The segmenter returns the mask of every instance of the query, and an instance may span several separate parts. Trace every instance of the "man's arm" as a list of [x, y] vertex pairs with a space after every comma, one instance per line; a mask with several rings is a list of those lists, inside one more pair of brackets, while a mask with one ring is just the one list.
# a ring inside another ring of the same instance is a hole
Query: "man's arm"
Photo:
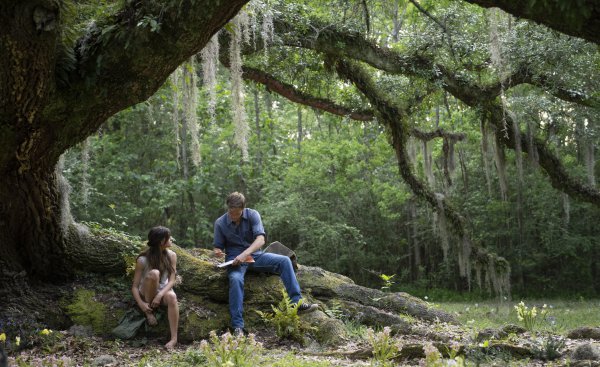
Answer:
[[223, 235], [221, 232], [219, 225], [218, 220], [214, 222], [214, 255], [219, 258], [223, 257], [224, 255], [223, 249], [224, 249], [225, 240]]
[[253, 253], [261, 248], [265, 243], [265, 236], [263, 235], [259, 235], [248, 248], [235, 258], [232, 264], [232, 266], [237, 266], [245, 261], [246, 258]]

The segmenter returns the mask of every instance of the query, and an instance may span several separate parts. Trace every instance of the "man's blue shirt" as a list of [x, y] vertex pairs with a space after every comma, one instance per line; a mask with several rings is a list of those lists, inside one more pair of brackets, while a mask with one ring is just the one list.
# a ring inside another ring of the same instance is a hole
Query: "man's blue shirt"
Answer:
[[[256, 210], [245, 208], [240, 219], [240, 223], [238, 226], [232, 221], [227, 213], [218, 218], [215, 222], [214, 227], [214, 247], [225, 250], [226, 254], [226, 260], [233, 259], [247, 249], [260, 234], [266, 237], [260, 215]], [[262, 251], [257, 251], [252, 255], [259, 255]]]

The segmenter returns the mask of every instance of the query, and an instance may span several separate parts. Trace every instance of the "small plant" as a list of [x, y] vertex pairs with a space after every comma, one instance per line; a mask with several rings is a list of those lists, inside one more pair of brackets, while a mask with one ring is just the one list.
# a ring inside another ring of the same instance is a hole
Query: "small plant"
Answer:
[[338, 300], [334, 300], [329, 307], [325, 312], [328, 316], [336, 319], [341, 320], [345, 318], [345, 314], [343, 313], [341, 304]]
[[273, 367], [330, 367], [331, 363], [327, 361], [319, 361], [303, 360], [297, 357], [292, 354], [287, 354], [282, 358], [277, 356], [277, 360], [270, 366]]
[[385, 327], [381, 332], [376, 333], [371, 329], [367, 329], [367, 336], [373, 350], [373, 357], [371, 363], [372, 366], [384, 367], [393, 366], [392, 360], [397, 356], [399, 350], [397, 344], [391, 336], [389, 327]]
[[188, 366], [196, 366], [205, 365], [207, 361], [206, 356], [200, 351], [196, 348], [191, 347], [187, 349], [184, 354], [177, 354], [176, 361], [174, 362], [178, 362], [177, 365]]
[[7, 353], [15, 352], [21, 349], [34, 346], [38, 340], [38, 332], [44, 326], [38, 322], [33, 318], [29, 316], [25, 316], [25, 317], [15, 320], [0, 318], [0, 343]]
[[282, 300], [278, 303], [277, 307], [270, 305], [274, 313], [265, 313], [260, 311], [256, 311], [266, 323], [275, 326], [277, 336], [281, 339], [287, 338], [295, 340], [302, 343], [304, 342], [304, 332], [309, 331], [310, 327], [305, 326], [301, 321], [298, 315], [298, 306], [303, 303], [301, 299], [296, 305], [291, 300], [284, 289], [282, 289]]
[[[520, 303], [514, 306], [514, 307], [517, 312], [518, 321], [522, 322], [525, 329], [531, 332], [533, 331], [539, 321], [537, 308], [534, 306], [530, 309], [525, 304], [522, 300]], [[539, 314], [543, 320], [548, 312], [546, 303], [544, 304]]]
[[255, 353], [262, 349], [262, 344], [256, 341], [253, 334], [246, 336], [243, 335], [235, 336], [229, 333], [225, 333], [219, 338], [214, 331], [211, 331], [209, 341], [203, 340], [200, 345], [200, 348], [206, 358], [206, 366], [215, 367], [231, 366], [232, 367], [250, 367], [258, 365]]
[[365, 339], [368, 331], [368, 329], [366, 326], [355, 320], [348, 320], [344, 322], [344, 326], [346, 330], [348, 336], [352, 337], [353, 338]]
[[64, 340], [64, 335], [58, 332], [48, 329], [42, 329], [35, 337], [34, 344], [39, 344], [43, 352], [49, 354], [54, 354], [61, 350], [65, 349], [64, 343], [60, 343]]
[[395, 283], [396, 282], [392, 279], [396, 276], [396, 274], [388, 275], [384, 274], [380, 274], [379, 276], [382, 280], [384, 284], [381, 288], [382, 292], [390, 292], [391, 288]]
[[458, 367], [462, 367], [466, 366], [464, 357], [458, 355], [458, 346], [454, 347], [448, 351], [449, 359], [444, 359], [438, 349], [431, 343], [426, 343], [423, 347], [425, 354], [425, 367], [444, 367], [448, 366]]
[[566, 341], [560, 336], [554, 336], [550, 335], [550, 336], [541, 339], [537, 344], [533, 346], [533, 352], [536, 358], [546, 360], [554, 360], [560, 357], [562, 354], [561, 350], [566, 346]]

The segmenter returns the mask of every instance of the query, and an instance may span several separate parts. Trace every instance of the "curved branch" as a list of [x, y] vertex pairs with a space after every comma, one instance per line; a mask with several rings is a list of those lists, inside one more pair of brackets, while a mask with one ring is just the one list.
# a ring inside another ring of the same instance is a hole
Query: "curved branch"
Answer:
[[148, 1], [127, 2], [120, 12], [96, 24], [92, 24], [85, 35], [78, 40], [74, 50], [76, 61], [63, 84], [58, 83], [42, 118], [41, 133], [58, 137], [54, 139], [43, 138], [36, 148], [38, 158], [56, 160], [60, 154], [92, 133], [109, 117], [119, 111], [149, 98], [164, 82], [176, 67], [202, 49], [214, 34], [230, 20], [248, 0], [235, 0], [224, 2], [212, 2], [207, 0], [191, 1]]
[[600, 4], [595, 0], [574, 1], [554, 0], [539, 1], [533, 0], [514, 1], [512, 0], [466, 0], [467, 2], [481, 6], [486, 8], [497, 7], [515, 16], [532, 20], [571, 36], [579, 37], [594, 43], [600, 44]]
[[[466, 104], [472, 107], [482, 107], [497, 115], [497, 106], [493, 102], [499, 95], [499, 88], [484, 88], [463, 76], [456, 75], [443, 65], [435, 64], [424, 56], [418, 55], [405, 56], [388, 49], [383, 49], [371, 42], [366, 40], [359, 33], [345, 33], [329, 27], [320, 29], [318, 34], [311, 33], [307, 34], [300, 32], [296, 35], [288, 33], [284, 35], [284, 42], [288, 45], [313, 49], [337, 58], [349, 58], [365, 62], [378, 69], [398, 74], [421, 77], [433, 82], [442, 82], [442, 88]], [[540, 165], [549, 176], [554, 187], [582, 200], [600, 206], [600, 191], [586, 185], [581, 181], [569, 176], [559, 159], [549, 150], [541, 140], [535, 138], [534, 145], [539, 154]], [[289, 30], [290, 24], [279, 22], [279, 26]], [[506, 144], [514, 150], [514, 144]]]
[[[456, 76], [441, 64], [437, 64], [423, 54], [415, 53], [408, 55], [404, 55], [389, 49], [380, 47], [375, 43], [366, 39], [358, 32], [345, 31], [339, 30], [331, 26], [325, 27], [317, 23], [312, 27], [305, 27], [301, 29], [280, 20], [275, 22], [278, 32], [282, 37], [284, 44], [293, 47], [301, 47], [323, 52], [338, 57], [346, 57], [364, 62], [380, 70], [392, 73], [421, 77], [432, 82], [440, 82], [444, 84], [455, 84], [460, 81]], [[535, 86], [559, 99], [589, 107], [595, 107], [600, 106], [600, 98], [578, 90], [559, 85], [552, 85], [550, 76], [542, 74], [532, 75], [527, 67], [523, 66], [518, 69], [511, 78], [511, 83], [507, 86], [512, 87], [525, 83]], [[485, 86], [477, 86], [478, 91], [481, 101], [490, 100], [500, 95], [501, 87], [499, 82]]]
[[433, 139], [439, 137], [446, 139], [453, 142], [460, 141], [464, 140], [466, 138], [466, 134], [462, 133], [457, 133], [447, 132], [442, 129], [437, 129], [433, 131], [429, 132], [423, 132], [417, 129], [411, 129], [411, 135], [423, 141], [428, 141]]
[[[243, 78], [258, 83], [262, 84], [272, 91], [293, 102], [334, 114], [343, 117], [348, 117], [357, 121], [372, 121], [374, 118], [374, 112], [370, 110], [355, 111], [347, 107], [338, 104], [330, 100], [316, 97], [300, 91], [292, 85], [282, 82], [272, 75], [261, 70], [243, 65]], [[409, 132], [410, 135], [424, 141], [428, 141], [437, 138], [443, 138], [453, 142], [465, 140], [467, 134], [448, 132], [442, 129], [437, 129], [433, 131], [423, 131], [413, 127]], [[415, 101], [421, 101], [417, 97]]]
[[[566, 193], [570, 196], [600, 206], [600, 191], [571, 176], [563, 165], [561, 161], [548, 147], [539, 137], [533, 137], [533, 148], [537, 151], [539, 164], [547, 174], [553, 187], [561, 191]], [[491, 113], [491, 121], [499, 132], [505, 128], [509, 131], [513, 131], [514, 122], [509, 114], [503, 113], [502, 107], [495, 103], [491, 103], [484, 108]], [[498, 133], [497, 135], [501, 143], [510, 148], [515, 150], [515, 134], [510, 134]], [[521, 137], [521, 147], [527, 147], [530, 143], [525, 134], [519, 134]]]
[[508, 291], [509, 283], [510, 266], [506, 260], [488, 252], [479, 246], [471, 243], [464, 218], [448, 203], [446, 199], [434, 193], [413, 173], [406, 149], [406, 143], [408, 132], [407, 124], [405, 118], [407, 114], [405, 109], [401, 109], [388, 101], [382, 96], [366, 72], [356, 63], [340, 59], [335, 64], [336, 70], [341, 77], [350, 81], [367, 97], [376, 110], [377, 115], [390, 131], [393, 147], [396, 153], [401, 176], [415, 194], [429, 203], [433, 209], [437, 211], [452, 223], [451, 229], [461, 240], [463, 244], [457, 249], [461, 274], [470, 281], [471, 273], [471, 264], [477, 265], [483, 263], [488, 267], [488, 271], [496, 273], [500, 272], [501, 281], [493, 285], [495, 291], [499, 294], [503, 294]]
[[272, 75], [260, 70], [251, 67], [243, 66], [242, 68], [243, 72], [242, 75], [244, 79], [250, 80], [264, 85], [269, 89], [279, 94], [290, 101], [315, 108], [340, 116], [348, 116], [354, 120], [363, 121], [369, 121], [373, 120], [373, 112], [369, 110], [356, 111], [329, 100], [312, 96], [299, 90], [291, 85], [278, 80]]

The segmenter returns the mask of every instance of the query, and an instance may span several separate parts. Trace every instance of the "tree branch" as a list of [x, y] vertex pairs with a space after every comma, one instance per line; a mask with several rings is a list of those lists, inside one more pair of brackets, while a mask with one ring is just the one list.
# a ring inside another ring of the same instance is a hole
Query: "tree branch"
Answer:
[[[338, 116], [347, 117], [357, 121], [372, 121], [374, 118], [374, 112], [370, 110], [355, 111], [350, 108], [337, 104], [330, 100], [316, 97], [300, 91], [292, 85], [283, 82], [279, 80], [272, 75], [261, 70], [243, 65], [243, 78], [264, 85], [270, 90], [293, 102], [297, 103], [323, 111], [331, 113]], [[453, 142], [465, 140], [467, 134], [449, 132], [439, 129], [428, 132], [415, 128], [411, 128], [409, 134], [423, 141], [428, 141], [437, 138], [443, 138]], [[415, 99], [420, 102], [420, 97]]]
[[60, 154], [92, 133], [109, 117], [119, 111], [149, 98], [181, 63], [200, 51], [215, 33], [231, 19], [248, 0], [236, 0], [215, 3], [207, 0], [189, 1], [164, 1], [143, 1], [129, 2], [117, 13], [89, 27], [87, 33], [78, 40], [74, 51], [77, 61], [64, 84], [59, 84], [50, 101], [43, 120], [46, 133], [61, 139], [44, 139], [46, 145], [38, 147], [39, 154], [44, 152], [52, 159], [57, 159]]
[[[460, 84], [460, 79], [442, 65], [434, 62], [427, 55], [416, 53], [405, 55], [390, 49], [380, 47], [375, 43], [364, 38], [360, 33], [338, 30], [331, 26], [327, 27], [318, 24], [308, 27], [300, 28], [279, 20], [275, 22], [278, 32], [287, 46], [308, 48], [337, 57], [346, 57], [364, 62], [380, 70], [395, 74], [399, 74], [419, 77], [432, 82], [439, 82], [443, 84]], [[525, 83], [530, 84], [560, 99], [590, 107], [600, 106], [600, 98], [576, 89], [551, 83], [548, 75], [531, 74], [526, 66], [518, 67], [511, 79], [511, 83], [504, 87], [513, 87]], [[499, 96], [501, 90], [500, 83], [494, 83], [489, 85], [477, 86], [477, 94], [471, 97], [479, 96], [482, 101], [489, 100]]]
[[[340, 59], [335, 64], [336, 70], [341, 77], [350, 81], [366, 96], [374, 107], [380, 120], [389, 129], [394, 149], [397, 157], [400, 173], [403, 179], [409, 186], [415, 195], [428, 202], [434, 210], [448, 219], [451, 224], [451, 230], [460, 238], [461, 242], [457, 249], [461, 274], [470, 280], [471, 274], [471, 263], [475, 264], [479, 263], [492, 264], [488, 269], [494, 269], [503, 268], [499, 276], [505, 279], [498, 284], [494, 284], [494, 291], [500, 294], [507, 292], [507, 287], [510, 271], [510, 266], [506, 260], [488, 252], [479, 246], [471, 243], [464, 218], [448, 203], [446, 199], [435, 194], [413, 174], [406, 149], [406, 143], [408, 130], [406, 121], [407, 111], [389, 102], [381, 95], [368, 74], [356, 63]], [[460, 257], [464, 259], [462, 266]]]
[[282, 82], [277, 79], [272, 75], [260, 70], [251, 67], [243, 66], [243, 78], [249, 80], [265, 85], [269, 89], [279, 94], [290, 101], [315, 108], [340, 116], [347, 116], [354, 120], [363, 121], [369, 121], [373, 120], [373, 111], [367, 110], [357, 111], [347, 107], [339, 105], [332, 101], [326, 99], [315, 97], [300, 91], [292, 85]]
[[563, 33], [576, 37], [579, 37], [600, 45], [600, 6], [596, 0], [585, 0], [576, 2], [560, 0], [549, 0], [545, 1], [527, 0], [516, 1], [510, 0], [466, 0], [467, 2], [481, 6], [486, 8], [497, 7], [515, 16], [532, 20]]
[[[290, 30], [291, 25], [278, 22], [281, 28], [285, 44], [292, 46], [310, 48], [327, 54], [336, 58], [349, 58], [365, 62], [378, 69], [392, 73], [421, 77], [432, 82], [441, 82], [442, 88], [469, 106], [477, 108], [482, 107], [497, 115], [497, 105], [494, 101], [498, 96], [500, 92], [496, 84], [492, 87], [481, 87], [467, 78], [454, 74], [441, 64], [436, 64], [424, 56], [420, 55], [402, 55], [387, 49], [382, 49], [373, 43], [366, 40], [358, 33], [349, 33], [338, 31], [332, 28], [321, 28], [319, 34], [298, 34], [294, 36], [284, 30]], [[600, 206], [600, 190], [589, 187], [579, 180], [569, 176], [558, 157], [553, 154], [540, 139], [535, 139], [534, 144], [539, 154], [540, 165], [549, 176], [554, 187], [582, 200]], [[514, 145], [506, 145], [514, 149]], [[303, 29], [312, 29], [310, 26]]]

